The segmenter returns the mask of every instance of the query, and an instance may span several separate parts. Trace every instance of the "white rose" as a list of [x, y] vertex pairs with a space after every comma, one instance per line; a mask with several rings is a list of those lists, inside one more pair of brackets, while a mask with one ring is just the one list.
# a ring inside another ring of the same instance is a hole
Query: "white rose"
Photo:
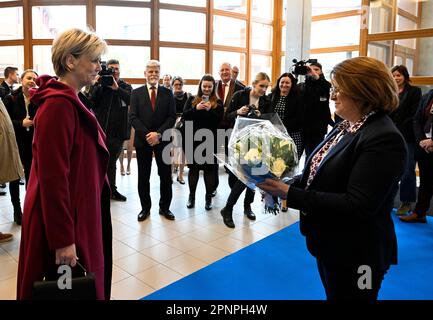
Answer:
[[246, 161], [250, 161], [255, 164], [257, 164], [261, 162], [261, 155], [257, 148], [252, 148], [245, 154], [244, 158]]
[[279, 178], [280, 178], [282, 174], [283, 174], [287, 167], [283, 159], [279, 158], [277, 158], [273, 163], [270, 170], [273, 174]]

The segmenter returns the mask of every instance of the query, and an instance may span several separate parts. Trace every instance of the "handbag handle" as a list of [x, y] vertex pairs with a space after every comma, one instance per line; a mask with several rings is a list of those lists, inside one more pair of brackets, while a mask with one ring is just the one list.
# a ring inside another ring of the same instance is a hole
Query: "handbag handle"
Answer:
[[77, 265], [84, 271], [84, 275], [87, 276], [87, 271], [82, 264], [81, 264], [77, 261], [76, 260]]

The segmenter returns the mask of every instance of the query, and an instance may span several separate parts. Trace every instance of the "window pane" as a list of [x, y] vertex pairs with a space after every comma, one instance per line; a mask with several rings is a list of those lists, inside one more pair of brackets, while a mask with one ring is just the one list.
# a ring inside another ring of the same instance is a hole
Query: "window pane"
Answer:
[[35, 6], [37, 7], [32, 7], [33, 37], [37, 39], [46, 38], [53, 38], [60, 32], [66, 29], [74, 27], [86, 29], [86, 6]]
[[285, 1], [283, 0], [283, 9], [282, 13], [283, 17], [282, 18], [284, 22], [286, 21], [287, 11], [287, 1]]
[[247, 5], [247, 0], [233, 0], [229, 1], [225, 0], [214, 0], [214, 8], [217, 9], [227, 11], [242, 13], [246, 13]]
[[256, 75], [260, 72], [264, 72], [268, 75], [271, 80], [272, 78], [272, 57], [268, 56], [253, 54], [251, 57], [251, 72], [250, 76], [251, 78], [251, 82], [254, 80]]
[[206, 14], [181, 11], [165, 10], [160, 10], [160, 40], [163, 41], [184, 42], [193, 43], [206, 43]]
[[312, 0], [312, 12], [313, 16], [318, 15], [347, 11], [361, 9], [361, 0], [334, 0], [330, 1], [316, 0]]
[[267, 1], [259, 0], [252, 0], [252, 3], [251, 14], [253, 17], [257, 17], [269, 19], [273, 19], [273, 0], [265, 0]]
[[0, 8], [0, 18], [1, 16], [0, 23], [0, 40], [23, 39], [23, 11], [22, 7], [13, 7], [9, 8]]
[[[96, 30], [99, 35], [106, 39], [138, 40], [150, 40], [150, 8], [131, 8], [123, 7], [101, 6], [96, 6]], [[112, 18], [116, 16], [116, 20]]]
[[119, 60], [120, 66], [120, 76], [123, 78], [144, 78], [144, 72], [147, 61], [150, 60], [150, 47], [130, 46], [115, 46], [109, 45], [107, 54], [102, 57], [103, 61], [107, 61], [110, 59], [114, 59]]
[[[316, 21], [312, 23], [311, 40], [311, 48], [319, 48], [350, 45], [359, 45], [360, 27], [360, 16], [350, 16], [352, 17], [347, 17], [329, 20]], [[338, 37], [331, 37], [328, 35], [334, 35], [338, 34]]]
[[206, 7], [206, 0], [160, 0], [161, 3], [175, 4], [180, 5], [184, 5], [202, 7]]
[[398, 7], [414, 15], [417, 15], [417, 11], [418, 3], [420, 1], [414, 0], [398, 0], [397, 3]]
[[[160, 47], [161, 75], [168, 73], [169, 74], [175, 74], [180, 76], [186, 79], [200, 79], [205, 73], [205, 51], [197, 49], [175, 48], [170, 48]], [[186, 59], [179, 59], [179, 57], [189, 57]]]
[[429, 1], [421, 2], [422, 6], [421, 23], [420, 29], [421, 28], [432, 28], [433, 26], [433, 0], [427, 0]]
[[393, 31], [392, 20], [392, 7], [385, 4], [379, 1], [376, 2], [379, 4], [372, 4], [370, 8], [369, 25], [369, 33], [377, 33], [388, 32]]
[[0, 77], [4, 78], [4, 69], [9, 66], [17, 67], [19, 73], [23, 71], [24, 69], [24, 50], [23, 46], [0, 46]]
[[286, 71], [285, 66], [286, 65], [285, 62], [285, 56], [282, 56], [281, 59], [281, 67], [280, 74], [287, 72], [289, 72], [289, 70]]
[[246, 47], [246, 21], [237, 19], [220, 16], [214, 16], [214, 21], [213, 25], [214, 33], [214, 38], [213, 40], [214, 44], [221, 45], [241, 47]]
[[327, 79], [330, 79], [330, 73], [335, 65], [347, 59], [360, 56], [358, 51], [350, 51], [348, 52], [337, 52], [333, 53], [313, 54], [310, 57], [310, 58], [319, 60], [317, 61], [322, 64], [322, 69], [323, 73]]
[[252, 48], [254, 49], [265, 50], [272, 50], [272, 26], [266, 25], [267, 24], [256, 23], [252, 23]]
[[183, 89], [184, 91], [189, 93], [193, 95], [196, 95], [198, 92], [198, 85], [192, 85], [184, 84]]
[[213, 75], [219, 80], [219, 69], [223, 62], [228, 62], [233, 66], [237, 66], [240, 70], [238, 77], [238, 80], [245, 80], [245, 71], [246, 55], [243, 53], [232, 52], [222, 51], [218, 51], [214, 50], [213, 53]]
[[44, 74], [55, 75], [51, 59], [51, 45], [41, 45], [39, 46], [33, 46], [33, 64], [34, 68], [40, 75]]
[[416, 30], [417, 28], [417, 23], [402, 16], [398, 15], [397, 14], [397, 18], [396, 22], [397, 26], [397, 31], [403, 31], [412, 30]]
[[284, 51], [286, 50], [286, 26], [283, 26], [282, 29], [282, 37], [281, 37], [282, 39], [281, 50]]
[[370, 42], [368, 45], [368, 56], [371, 57], [375, 58], [383, 62], [389, 67], [391, 67], [392, 62], [391, 55], [391, 50], [392, 42], [390, 41], [380, 41], [376, 42]]

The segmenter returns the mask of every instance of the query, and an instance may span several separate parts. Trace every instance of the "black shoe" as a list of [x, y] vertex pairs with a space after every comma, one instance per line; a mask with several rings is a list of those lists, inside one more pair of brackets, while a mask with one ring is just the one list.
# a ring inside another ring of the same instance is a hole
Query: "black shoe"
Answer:
[[186, 206], [188, 207], [186, 208], [192, 209], [190, 208], [194, 208], [195, 204], [195, 197], [191, 195], [189, 195], [188, 201]]
[[215, 197], [217, 193], [217, 190], [215, 190], [211, 193], [211, 197]]
[[159, 212], [159, 214], [164, 216], [166, 219], [171, 220], [175, 220], [175, 217], [173, 213], [169, 210], [164, 210], [160, 209]]
[[6, 184], [4, 183], [2, 184], [0, 184], [0, 188], [6, 188]]
[[138, 221], [141, 221], [139, 222], [146, 220], [150, 215], [150, 209], [148, 210], [143, 210], [139, 213], [138, 217]]
[[6, 192], [4, 191], [0, 191], [0, 196], [2, 196], [6, 195]]
[[205, 206], [205, 210], [210, 211], [208, 210], [212, 210], [212, 197], [207, 195], [206, 194]]
[[25, 182], [22, 180], [20, 180], [19, 183], [19, 185], [25, 185]]
[[21, 226], [22, 222], [22, 213], [21, 209], [17, 210], [14, 210], [14, 221], [17, 225]]
[[226, 226], [230, 228], [235, 228], [235, 226], [234, 222], [232, 218], [232, 210], [228, 209], [225, 206], [220, 212], [223, 218], [223, 221]]
[[255, 219], [256, 221], [256, 217], [253, 211], [252, 211], [250, 206], [244, 206], [244, 213], [247, 217], [249, 219], [254, 221]]
[[112, 192], [111, 199], [118, 201], [124, 202], [128, 199], [126, 197], [121, 194], [120, 194], [117, 190]]

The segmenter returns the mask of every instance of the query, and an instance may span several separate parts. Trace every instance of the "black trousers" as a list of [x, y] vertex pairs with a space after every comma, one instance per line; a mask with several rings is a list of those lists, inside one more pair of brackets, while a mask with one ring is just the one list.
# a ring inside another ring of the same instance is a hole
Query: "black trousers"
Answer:
[[[219, 165], [215, 166], [215, 172], [214, 170], [215, 180], [215, 188], [214, 188], [216, 191], [219, 185]], [[224, 147], [225, 154], [227, 160], [228, 154], [228, 147], [229, 137], [226, 136], [225, 138]], [[221, 151], [220, 150], [220, 148], [217, 148], [217, 152]], [[225, 168], [226, 172], [229, 172], [229, 170]]]
[[430, 206], [430, 202], [433, 195], [433, 154], [428, 154], [421, 150], [417, 150], [417, 157], [419, 170], [420, 184], [418, 192], [418, 196], [416, 205], [414, 211], [416, 213], [420, 216], [426, 216]]
[[252, 190], [246, 186], [243, 182], [238, 179], [230, 172], [229, 175], [229, 184], [231, 188], [231, 191], [227, 201], [226, 206], [227, 208], [232, 209], [237, 202], [240, 196], [245, 189], [246, 189], [244, 201], [244, 206], [247, 206], [252, 205], [250, 204], [254, 202], [255, 191]]
[[106, 145], [110, 155], [108, 165], [107, 175], [109, 180], [111, 191], [113, 192], [117, 190], [116, 183], [116, 173], [117, 169], [116, 164], [122, 150], [123, 146], [123, 140], [116, 138], [111, 137], [107, 137]]
[[206, 196], [211, 196], [211, 194], [215, 189], [215, 168], [219, 165], [215, 164], [216, 165], [201, 165], [203, 166], [195, 165], [189, 165], [188, 180], [189, 187], [191, 196], [195, 197], [196, 190], [199, 178], [200, 170], [203, 170], [204, 182], [205, 182]]
[[[21, 161], [24, 169], [25, 179], [25, 188], [27, 189], [29, 179], [31, 170], [32, 158], [31, 144], [26, 148], [20, 148], [19, 151]], [[12, 203], [15, 211], [21, 211], [20, 192], [19, 185], [20, 179], [9, 182], [9, 189]]]
[[366, 283], [362, 277], [368, 274], [364, 272], [358, 273], [358, 268], [361, 266], [331, 266], [318, 259], [317, 260], [317, 264], [322, 283], [325, 289], [327, 300], [356, 300], [373, 301], [377, 300], [379, 291], [381, 287], [381, 284], [387, 271], [379, 270], [371, 267], [371, 289], [361, 289], [358, 282], [361, 282], [361, 286]]
[[150, 210], [152, 204], [150, 194], [150, 179], [153, 154], [154, 153], [158, 168], [158, 174], [160, 178], [160, 194], [161, 196], [159, 204], [160, 209], [165, 211], [169, 210], [172, 198], [172, 188], [171, 165], [171, 160], [167, 163], [163, 162], [162, 153], [166, 144], [161, 143], [153, 147], [147, 146], [136, 148], [137, 161], [138, 167], [138, 191], [142, 208], [142, 209], [146, 211]]

